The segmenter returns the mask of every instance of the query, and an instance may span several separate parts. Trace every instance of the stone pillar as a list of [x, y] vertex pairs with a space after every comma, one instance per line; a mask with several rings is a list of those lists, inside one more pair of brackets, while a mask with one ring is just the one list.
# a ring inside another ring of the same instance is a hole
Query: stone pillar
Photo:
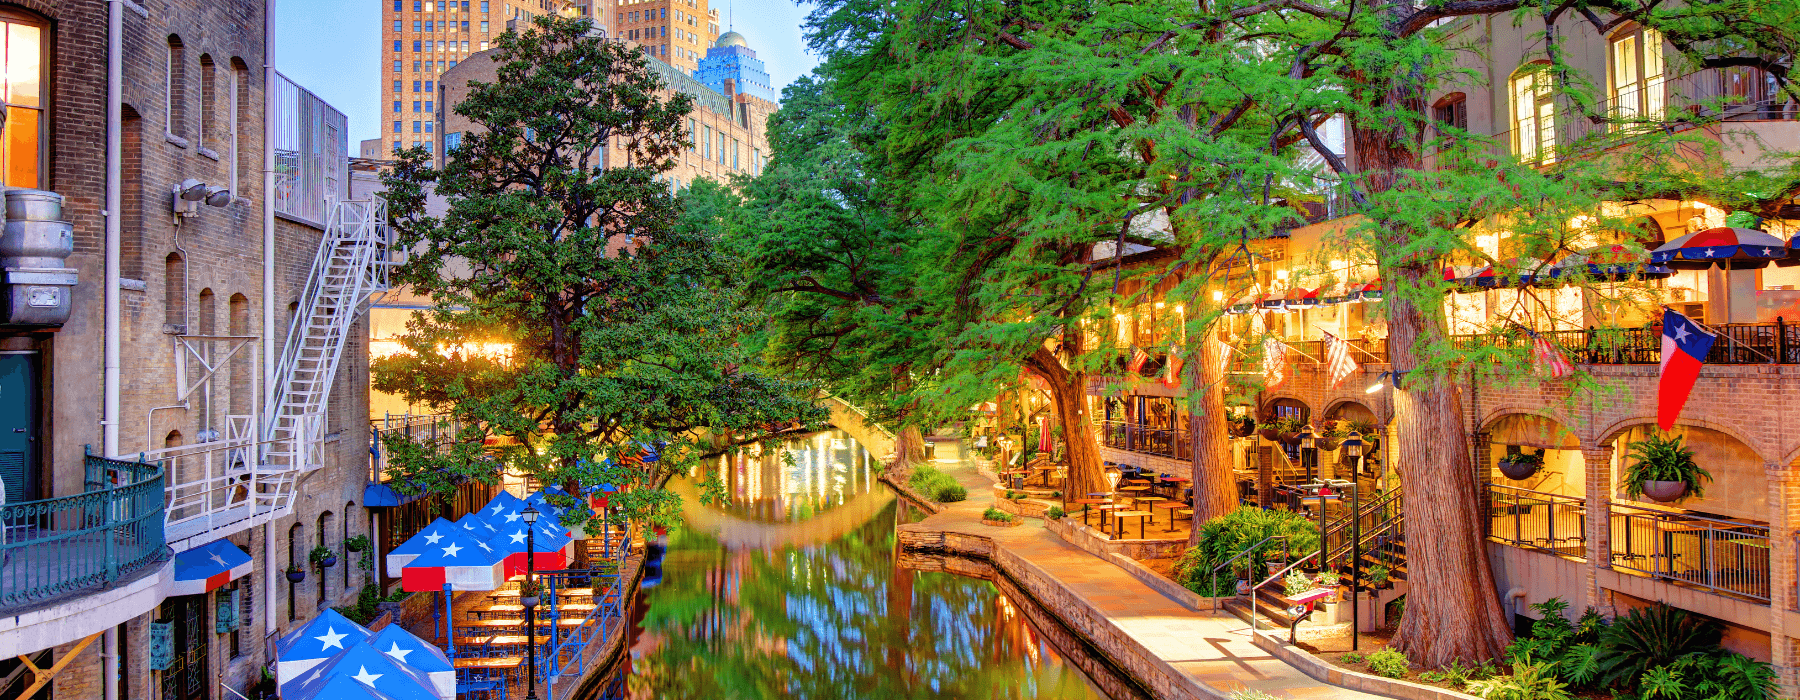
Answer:
[[1794, 466], [1771, 463], [1765, 465], [1770, 531], [1769, 545], [1771, 663], [1778, 683], [1778, 696], [1785, 699], [1800, 698], [1800, 656], [1796, 652], [1796, 640], [1791, 635], [1800, 631], [1787, 629], [1788, 612], [1796, 608], [1796, 525], [1800, 525], [1800, 474]]
[[1586, 600], [1584, 607], [1594, 607], [1606, 613], [1608, 601], [1598, 582], [1598, 571], [1610, 568], [1611, 532], [1610, 497], [1613, 490], [1613, 446], [1582, 447], [1585, 481], [1585, 519], [1584, 532], [1586, 557], [1589, 565], [1584, 569]]

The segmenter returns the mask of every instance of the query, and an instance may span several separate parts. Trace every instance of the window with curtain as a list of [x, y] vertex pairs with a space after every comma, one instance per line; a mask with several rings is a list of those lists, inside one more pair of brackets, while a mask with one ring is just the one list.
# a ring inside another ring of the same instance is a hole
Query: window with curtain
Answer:
[[1510, 92], [1513, 110], [1515, 151], [1523, 161], [1536, 161], [1546, 164], [1554, 162], [1556, 145], [1555, 128], [1555, 110], [1551, 76], [1540, 67], [1548, 64], [1539, 63], [1522, 68], [1512, 79]]
[[46, 22], [34, 15], [6, 8], [0, 8], [0, 29], [4, 30], [5, 85], [3, 94], [5, 123], [4, 136], [0, 143], [0, 171], [4, 176], [4, 186], [38, 188], [45, 184], [42, 179], [45, 137], [44, 94], [45, 61], [44, 56]]
[[1617, 116], [1624, 118], [1661, 119], [1665, 102], [1663, 40], [1659, 31], [1645, 28], [1638, 28], [1613, 36], [1610, 48], [1610, 78], [1613, 106]]

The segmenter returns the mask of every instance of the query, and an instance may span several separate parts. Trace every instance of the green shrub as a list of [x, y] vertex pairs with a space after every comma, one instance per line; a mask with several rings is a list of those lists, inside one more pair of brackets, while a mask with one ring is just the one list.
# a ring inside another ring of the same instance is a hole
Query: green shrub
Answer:
[[944, 503], [957, 502], [966, 500], [967, 496], [967, 492], [966, 488], [959, 484], [951, 484], [938, 489], [936, 492], [935, 500]]
[[1668, 665], [1650, 669], [1640, 680], [1640, 696], [1646, 700], [1761, 700], [1773, 697], [1776, 689], [1775, 676], [1769, 664], [1720, 649], [1709, 652], [1697, 652], [1684, 655]]
[[1685, 447], [1682, 436], [1651, 435], [1630, 444], [1627, 458], [1630, 462], [1620, 482], [1621, 489], [1634, 499], [1643, 498], [1642, 484], [1646, 481], [1679, 481], [1688, 484], [1688, 490], [1684, 498], [1696, 498], [1704, 495], [1703, 483], [1712, 481], [1710, 473], [1695, 463], [1692, 451]]
[[1342, 655], [1338, 660], [1344, 664], [1359, 664], [1366, 661], [1365, 657], [1361, 654], [1356, 652], [1350, 652]]
[[1010, 522], [1014, 519], [1011, 514], [989, 506], [983, 513], [983, 518], [987, 520], [1002, 522]]
[[1376, 675], [1391, 678], [1401, 678], [1409, 671], [1409, 663], [1405, 655], [1395, 649], [1382, 649], [1369, 655], [1367, 659], [1369, 671]]
[[1285, 594], [1291, 598], [1311, 590], [1315, 587], [1313, 578], [1304, 572], [1296, 570], [1289, 573], [1284, 581]]
[[1709, 619], [1691, 615], [1685, 611], [1659, 603], [1651, 607], [1635, 609], [1625, 616], [1618, 618], [1600, 634], [1599, 681], [1605, 685], [1630, 688], [1652, 668], [1669, 664], [1690, 653], [1716, 653], [1722, 634], [1722, 625]]
[[1066, 516], [1066, 512], [1059, 506], [1051, 506], [1046, 513], [1047, 517], [1051, 520], [1060, 520]]
[[1244, 689], [1233, 692], [1229, 697], [1230, 700], [1279, 700], [1276, 696], [1270, 694], [1264, 691], [1253, 689]]
[[370, 584], [362, 587], [359, 591], [357, 601], [354, 605], [334, 607], [336, 611], [358, 624], [366, 625], [373, 621], [378, 615], [376, 605], [382, 600], [378, 585]]
[[921, 495], [929, 499], [940, 502], [952, 502], [965, 500], [967, 496], [966, 488], [956, 481], [952, 475], [943, 472], [928, 464], [922, 464], [915, 467], [908, 481], [908, 486]]
[[1566, 687], [1555, 675], [1549, 664], [1514, 662], [1512, 674], [1484, 680], [1475, 680], [1468, 683], [1467, 689], [1469, 693], [1488, 700], [1570, 700], [1571, 696]]
[[[1286, 552], [1298, 555], [1318, 549], [1318, 528], [1300, 515], [1289, 511], [1245, 506], [1223, 516], [1209, 520], [1201, 525], [1200, 544], [1187, 550], [1176, 564], [1176, 580], [1199, 595], [1212, 596], [1230, 595], [1237, 578], [1250, 578], [1249, 572], [1262, 572], [1266, 562], [1277, 560]], [[1250, 555], [1237, 561], [1233, 572], [1220, 572], [1216, 590], [1211, 577], [1214, 568], [1258, 544]], [[1286, 535], [1286, 541], [1262, 541], [1273, 535]]]

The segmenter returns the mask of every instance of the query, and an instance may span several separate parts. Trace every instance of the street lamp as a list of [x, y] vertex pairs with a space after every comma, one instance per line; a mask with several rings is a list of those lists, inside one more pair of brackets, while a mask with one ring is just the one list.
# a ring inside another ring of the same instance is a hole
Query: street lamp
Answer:
[[1360, 460], [1365, 445], [1360, 432], [1351, 432], [1341, 444], [1342, 454], [1349, 459], [1352, 469], [1352, 474], [1360, 474]]
[[[1307, 483], [1315, 482], [1316, 462], [1316, 439], [1314, 429], [1309, 423], [1302, 430], [1300, 435], [1301, 445], [1301, 459], [1306, 472]], [[1323, 510], [1321, 506], [1321, 517], [1323, 517]]]
[[534, 595], [520, 597], [526, 612], [526, 626], [528, 639], [526, 650], [528, 668], [526, 700], [538, 700], [534, 690], [537, 677], [535, 660], [537, 653], [535, 638], [535, 609], [538, 603], [538, 592], [534, 586], [535, 562], [535, 524], [541, 514], [533, 507], [527, 506], [520, 515], [525, 524], [527, 549], [527, 569], [525, 581], [526, 591]]

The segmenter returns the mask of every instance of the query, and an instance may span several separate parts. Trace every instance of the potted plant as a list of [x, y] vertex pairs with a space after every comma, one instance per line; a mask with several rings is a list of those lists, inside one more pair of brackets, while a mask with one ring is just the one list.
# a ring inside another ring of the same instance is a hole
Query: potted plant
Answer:
[[1329, 420], [1321, 422], [1319, 430], [1315, 434], [1315, 447], [1320, 450], [1330, 451], [1338, 448], [1342, 439], [1346, 434], [1343, 421]]
[[542, 584], [536, 581], [525, 581], [520, 584], [520, 601], [523, 606], [532, 607], [539, 605], [543, 588]]
[[1391, 571], [1386, 565], [1377, 564], [1369, 568], [1367, 575], [1368, 583], [1378, 590], [1387, 588], [1391, 586]]
[[1712, 480], [1710, 473], [1693, 461], [1693, 452], [1685, 447], [1683, 436], [1652, 435], [1631, 444], [1628, 459], [1632, 462], [1627, 468], [1620, 485], [1628, 496], [1635, 499], [1646, 497], [1657, 502], [1672, 502], [1688, 497], [1700, 497], [1704, 495], [1703, 484]]
[[306, 573], [304, 569], [297, 564], [290, 564], [285, 573], [288, 580], [293, 583], [300, 583], [305, 579]]
[[320, 544], [312, 550], [309, 555], [309, 560], [315, 565], [322, 569], [334, 566], [337, 562], [337, 556], [335, 551]]
[[[1265, 438], [1285, 444], [1297, 444], [1300, 439], [1300, 433], [1305, 429], [1306, 423], [1297, 416], [1291, 415], [1276, 419], [1269, 426], [1260, 432]], [[1272, 431], [1274, 436], [1270, 437]]]
[[1498, 463], [1499, 470], [1507, 478], [1513, 480], [1521, 480], [1529, 478], [1539, 471], [1543, 463], [1543, 453], [1528, 454], [1521, 452], [1504, 456]]
[[1326, 570], [1318, 574], [1317, 581], [1319, 587], [1332, 589], [1332, 593], [1330, 597], [1330, 602], [1336, 602], [1340, 594], [1338, 590], [1341, 580], [1341, 576], [1336, 570]]
[[1317, 587], [1312, 577], [1300, 571], [1296, 570], [1288, 574], [1284, 581], [1284, 591], [1287, 598], [1292, 599], [1311, 591]]
[[343, 542], [347, 551], [354, 552], [360, 552], [368, 550], [371, 544], [370, 538], [366, 535], [358, 535], [347, 539]]

